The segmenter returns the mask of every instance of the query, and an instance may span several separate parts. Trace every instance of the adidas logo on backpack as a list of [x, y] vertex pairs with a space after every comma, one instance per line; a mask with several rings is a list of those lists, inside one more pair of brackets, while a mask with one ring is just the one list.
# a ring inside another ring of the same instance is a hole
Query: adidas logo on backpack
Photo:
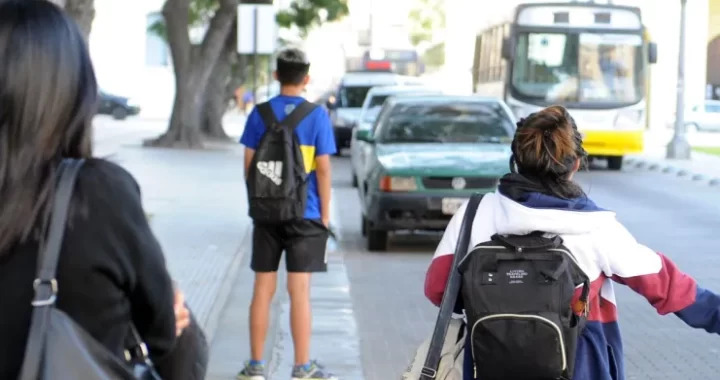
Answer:
[[270, 179], [274, 183], [279, 186], [282, 184], [282, 173], [283, 161], [261, 161], [257, 163], [257, 168], [260, 173]]

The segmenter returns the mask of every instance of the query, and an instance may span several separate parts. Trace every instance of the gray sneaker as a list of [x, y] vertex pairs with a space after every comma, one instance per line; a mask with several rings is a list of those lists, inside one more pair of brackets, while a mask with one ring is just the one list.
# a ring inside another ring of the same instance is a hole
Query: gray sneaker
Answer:
[[317, 361], [311, 361], [308, 369], [303, 366], [298, 366], [294, 367], [291, 376], [292, 380], [338, 380], [338, 378], [332, 374], [328, 373]]
[[236, 375], [237, 380], [266, 380], [265, 373], [265, 369], [263, 364], [251, 364], [248, 360], [245, 364], [244, 368], [239, 372], [237, 376]]

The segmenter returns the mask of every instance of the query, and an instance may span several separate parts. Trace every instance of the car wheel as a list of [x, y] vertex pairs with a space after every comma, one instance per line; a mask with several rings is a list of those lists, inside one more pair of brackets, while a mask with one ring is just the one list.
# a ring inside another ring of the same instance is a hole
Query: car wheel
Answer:
[[622, 169], [623, 163], [623, 156], [612, 156], [607, 158], [608, 165], [608, 169], [615, 171], [618, 171]]
[[367, 231], [367, 249], [372, 252], [383, 251], [387, 251], [388, 239], [388, 232], [383, 230], [373, 230], [371, 229]]
[[127, 118], [128, 114], [127, 110], [121, 107], [117, 107], [113, 109], [112, 113], [112, 117], [116, 120], [123, 120]]
[[363, 237], [365, 237], [367, 236], [368, 226], [368, 222], [364, 215], [361, 215], [361, 233]]

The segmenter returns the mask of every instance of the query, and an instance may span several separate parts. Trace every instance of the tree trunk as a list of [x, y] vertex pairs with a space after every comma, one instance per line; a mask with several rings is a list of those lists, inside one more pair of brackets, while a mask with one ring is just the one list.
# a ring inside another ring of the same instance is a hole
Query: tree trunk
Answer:
[[229, 102], [234, 93], [234, 89], [232, 77], [232, 65], [237, 56], [236, 50], [237, 46], [237, 22], [235, 22], [229, 34], [220, 56], [213, 69], [205, 94], [205, 101], [201, 131], [206, 138], [216, 140], [230, 140], [222, 125], [223, 117], [227, 111]]
[[88, 41], [92, 25], [95, 15], [94, 0], [49, 0], [65, 10], [76, 22], [86, 41]]
[[164, 134], [153, 140], [146, 141], [145, 145], [152, 146], [187, 148], [203, 148], [203, 139], [200, 129], [206, 88], [214, 67], [222, 51], [233, 23], [236, 18], [238, 0], [220, 0], [220, 7], [211, 20], [202, 44], [194, 49], [191, 44], [188, 33], [190, 0], [166, 0], [162, 13], [166, 24], [168, 41], [171, 52], [176, 81], [176, 93], [169, 128]]

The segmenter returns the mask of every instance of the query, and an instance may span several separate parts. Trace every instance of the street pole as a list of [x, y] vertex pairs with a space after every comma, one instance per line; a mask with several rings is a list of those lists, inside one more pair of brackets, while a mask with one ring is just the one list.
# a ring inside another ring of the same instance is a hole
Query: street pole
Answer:
[[685, 98], [685, 82], [684, 77], [685, 67], [686, 11], [687, 0], [681, 0], [680, 28], [679, 53], [677, 87], [676, 110], [676, 118], [673, 138], [667, 146], [667, 152], [666, 157], [672, 159], [681, 159], [686, 160], [691, 158], [691, 148], [686, 135], [686, 126], [684, 122]]

